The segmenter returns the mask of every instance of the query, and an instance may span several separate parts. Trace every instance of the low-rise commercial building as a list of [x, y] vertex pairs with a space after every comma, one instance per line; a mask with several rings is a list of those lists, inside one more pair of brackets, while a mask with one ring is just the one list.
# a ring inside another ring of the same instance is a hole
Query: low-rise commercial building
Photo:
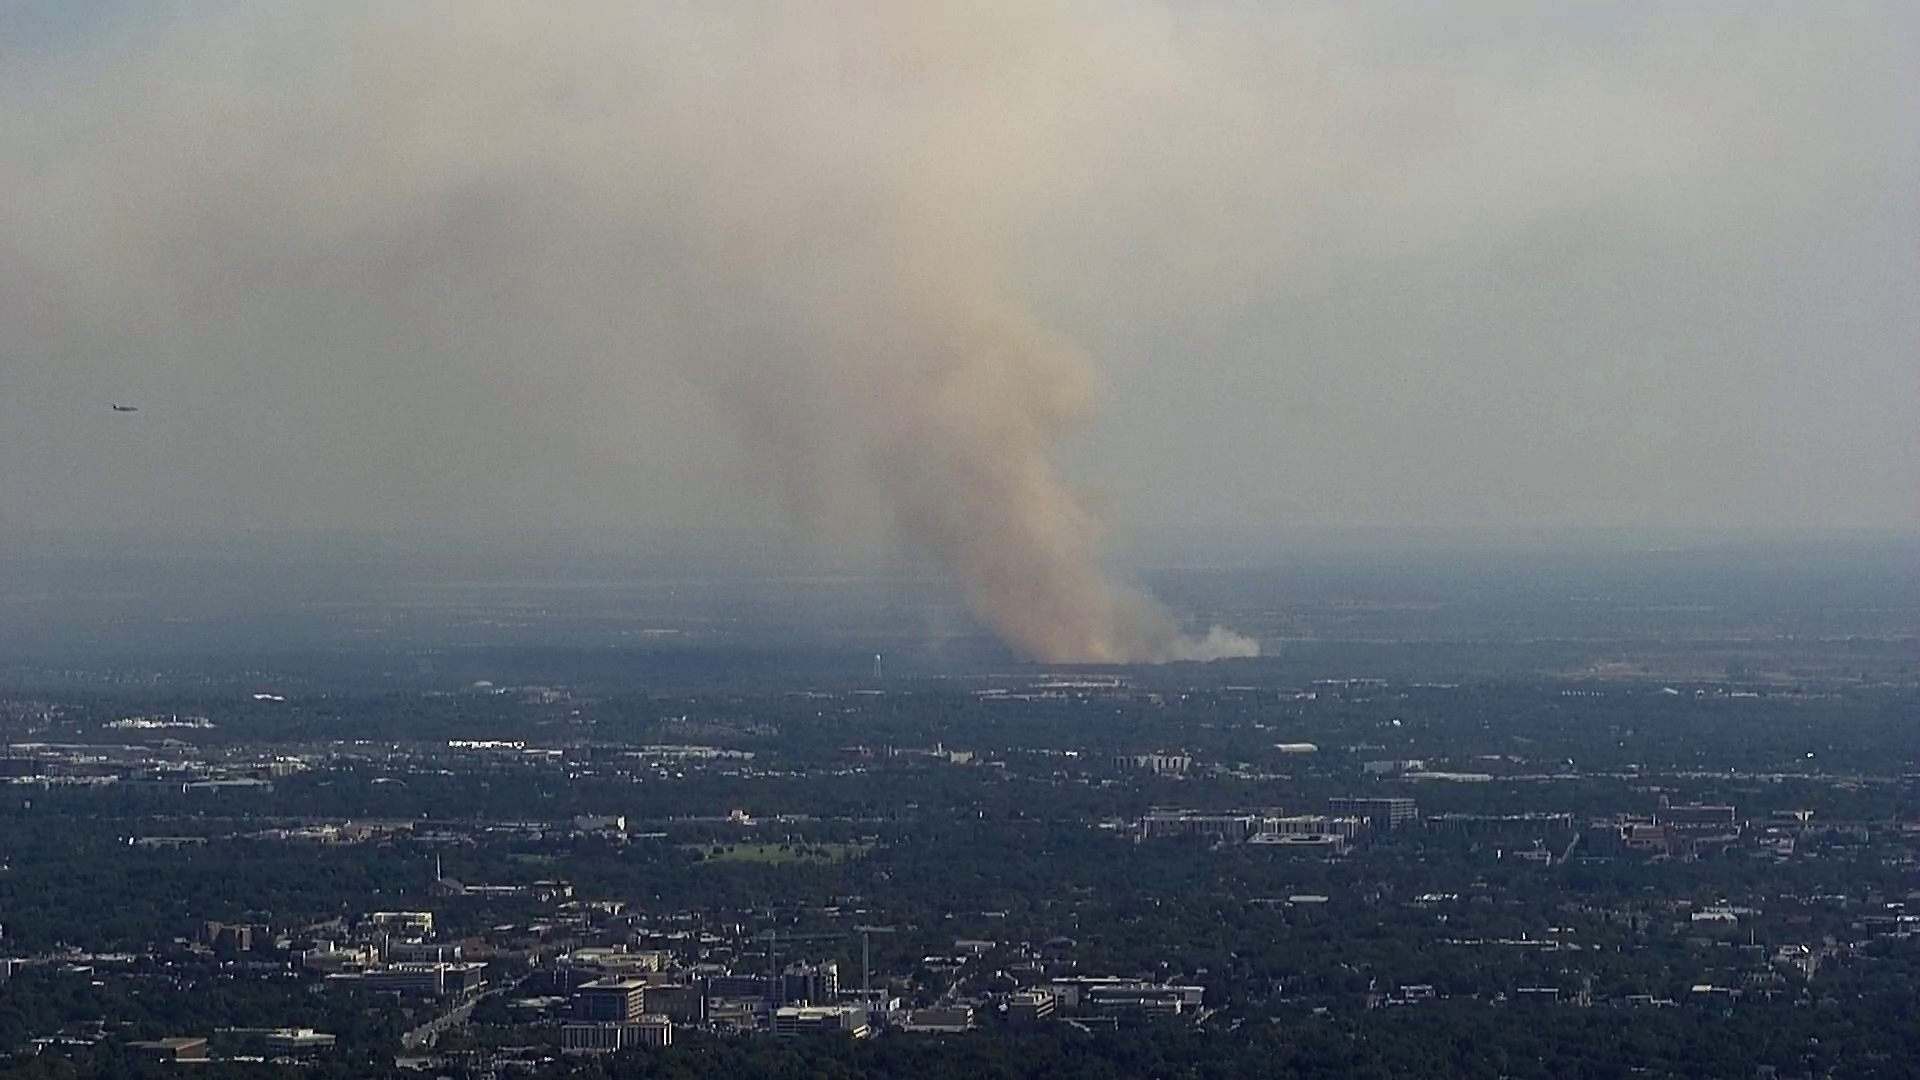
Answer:
[[788, 1006], [775, 1009], [772, 1018], [772, 1029], [775, 1036], [788, 1037], [810, 1034], [845, 1034], [855, 1038], [865, 1038], [871, 1034], [866, 1010], [857, 1006], [836, 1005], [832, 1006]]
[[208, 1059], [208, 1040], [203, 1037], [170, 1037], [157, 1040], [131, 1043], [130, 1049], [151, 1059], [166, 1061], [204, 1061]]
[[1089, 987], [1083, 996], [1083, 1007], [1090, 1012], [1102, 1015], [1128, 1015], [1173, 1016], [1197, 1011], [1202, 1005], [1204, 989], [1198, 986], [1129, 982]]
[[1136, 979], [1106, 976], [1078, 976], [1053, 980], [1046, 989], [1064, 1012], [1116, 1015], [1129, 1013], [1178, 1014], [1196, 1011], [1201, 1007], [1205, 989], [1198, 986], [1151, 983]]
[[477, 991], [484, 983], [484, 964], [467, 962], [463, 963], [404, 963], [368, 970], [359, 976], [360, 985], [369, 990], [421, 997], [460, 996]]
[[375, 966], [379, 960], [379, 951], [369, 946], [342, 947], [335, 942], [327, 941], [299, 953], [299, 964], [306, 969], [326, 973], [335, 973], [361, 970]]
[[1357, 816], [1306, 815], [1291, 815], [1287, 816], [1269, 816], [1259, 819], [1257, 835], [1299, 835], [1336, 836], [1348, 839], [1355, 838], [1368, 827], [1367, 819]]
[[927, 1033], [956, 1034], [971, 1030], [974, 1025], [974, 1011], [971, 1006], [960, 1005], [942, 1007], [914, 1009], [900, 1026], [905, 1031]]
[[371, 913], [364, 919], [367, 925], [389, 933], [408, 935], [424, 938], [433, 935], [434, 917], [431, 911], [381, 911]]
[[1185, 754], [1147, 753], [1145, 754], [1117, 755], [1114, 759], [1114, 764], [1117, 769], [1146, 771], [1156, 775], [1184, 775], [1192, 768], [1192, 758]]
[[333, 1048], [337, 1040], [336, 1035], [316, 1031], [310, 1028], [278, 1030], [268, 1033], [264, 1039], [269, 1054], [284, 1056], [296, 1056]]
[[1008, 1017], [1010, 1022], [1016, 1024], [1033, 1024], [1053, 1019], [1056, 1007], [1056, 997], [1049, 991], [1042, 989], [1030, 989], [1013, 993], [1008, 1000]]
[[451, 963], [462, 959], [462, 947], [457, 944], [439, 944], [415, 942], [395, 942], [388, 944], [384, 951], [384, 958], [390, 963]]
[[1685, 804], [1678, 805], [1670, 804], [1664, 798], [1654, 818], [1655, 823], [1669, 829], [1712, 831], [1732, 831], [1738, 827], [1736, 808], [1731, 805]]
[[1312, 852], [1333, 855], [1344, 854], [1350, 846], [1350, 841], [1343, 836], [1328, 834], [1279, 834], [1261, 833], [1248, 838], [1248, 845], [1284, 849], [1296, 852]]
[[1244, 840], [1258, 830], [1261, 819], [1259, 815], [1248, 813], [1222, 814], [1207, 814], [1184, 811], [1153, 811], [1144, 816], [1140, 824], [1140, 835], [1148, 840], [1178, 837], [1193, 837], [1236, 843]]
[[672, 1044], [672, 1023], [666, 1016], [644, 1015], [632, 1021], [617, 1023], [569, 1023], [562, 1027], [562, 1052], [568, 1054], [606, 1054], [637, 1047], [664, 1047]]
[[1387, 832], [1413, 821], [1418, 817], [1415, 800], [1409, 797], [1387, 796], [1383, 797], [1333, 797], [1328, 800], [1329, 815], [1360, 817], [1366, 819], [1375, 831]]

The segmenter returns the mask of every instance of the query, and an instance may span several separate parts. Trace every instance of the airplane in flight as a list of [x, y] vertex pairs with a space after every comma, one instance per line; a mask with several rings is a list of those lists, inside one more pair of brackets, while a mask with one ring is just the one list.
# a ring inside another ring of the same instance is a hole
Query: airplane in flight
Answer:
[[133, 412], [138, 411], [138, 406], [124, 405], [115, 403], [110, 406], [115, 412]]

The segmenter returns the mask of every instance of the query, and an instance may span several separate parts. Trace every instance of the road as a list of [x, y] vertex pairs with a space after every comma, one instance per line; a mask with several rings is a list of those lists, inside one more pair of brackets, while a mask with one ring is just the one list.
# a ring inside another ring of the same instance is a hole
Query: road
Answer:
[[405, 1033], [402, 1037], [402, 1047], [409, 1051], [430, 1048], [436, 1043], [439, 1036], [448, 1030], [465, 1024], [477, 1004], [483, 999], [501, 991], [494, 989], [469, 998], [448, 1011]]
[[1557, 862], [1564, 864], [1570, 862], [1581, 839], [1581, 833], [1576, 831], [1572, 839], [1567, 846], [1564, 852], [1558, 857]]

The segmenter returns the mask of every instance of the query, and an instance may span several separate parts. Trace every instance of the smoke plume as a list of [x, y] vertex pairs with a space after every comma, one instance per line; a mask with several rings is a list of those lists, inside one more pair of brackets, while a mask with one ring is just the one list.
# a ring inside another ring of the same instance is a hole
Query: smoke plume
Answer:
[[[680, 237], [694, 274], [677, 305], [699, 374], [740, 414], [764, 461], [775, 464], [790, 520], [831, 537], [836, 510], [868, 493], [893, 536], [953, 572], [973, 612], [1028, 658], [1051, 662], [1158, 662], [1258, 655], [1255, 641], [1217, 628], [1204, 637], [1186, 637], [1166, 610], [1103, 570], [1101, 520], [1055, 467], [1055, 444], [1092, 409], [1099, 387], [1094, 361], [1072, 340], [1037, 321], [971, 233], [981, 226], [949, 179], [973, 174], [961, 141], [933, 130], [909, 170], [867, 160], [854, 178], [836, 170], [817, 180], [794, 174], [744, 193], [721, 186], [682, 220], [698, 223]], [[791, 146], [772, 159], [739, 163], [761, 177], [802, 152]]]
[[[1794, 6], [1552, 5], [1533, 19], [1407, 5], [1194, 3], [1184, 0], [316, 1], [308, 4], [0, 4], [0, 526], [300, 528], [739, 526], [783, 520], [816, 544], [913, 555], [946, 566], [978, 616], [1035, 660], [1174, 660], [1252, 652], [1228, 631], [1184, 637], [1181, 621], [1108, 571], [1100, 504], [1075, 480], [1095, 477], [1115, 492], [1114, 519], [1203, 525], [1911, 524], [1916, 428], [1907, 412], [1916, 332], [1909, 243], [1915, 229], [1915, 5], [1870, 0], [1849, 20]], [[135, 424], [80, 423], [110, 399], [143, 404]]]
[[320, 7], [286, 23], [240, 11], [210, 25], [172, 25], [53, 96], [72, 105], [12, 118], [24, 137], [75, 144], [13, 177], [56, 209], [18, 230], [72, 260], [54, 271], [152, 340], [180, 327], [198, 349], [287, 353], [286, 340], [317, 333], [355, 357], [303, 358], [316, 382], [382, 377], [370, 357], [445, 370], [533, 400], [551, 392], [550, 373], [642, 395], [670, 378], [698, 384], [753, 448], [766, 490], [800, 531], [831, 539], [872, 532], [949, 570], [974, 613], [1024, 656], [1050, 662], [1169, 661], [1255, 654], [1254, 642], [1223, 632], [1186, 638], [1171, 615], [1104, 569], [1099, 518], [1056, 468], [1056, 444], [1093, 407], [1097, 372], [1084, 350], [1034, 316], [992, 235], [1018, 223], [1008, 211], [1061, 163], [1049, 145], [1051, 54], [1072, 30], [1064, 8], [1036, 16], [996, 4], [962, 14], [934, 5], [661, 5]]

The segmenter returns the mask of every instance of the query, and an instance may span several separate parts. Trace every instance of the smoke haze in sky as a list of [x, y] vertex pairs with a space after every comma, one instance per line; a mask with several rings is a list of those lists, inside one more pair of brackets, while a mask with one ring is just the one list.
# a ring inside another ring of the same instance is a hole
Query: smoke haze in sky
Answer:
[[[0, 12], [0, 526], [614, 526], [791, 524], [820, 544], [907, 550], [953, 570], [974, 609], [1026, 654], [1042, 659], [1199, 659], [1251, 648], [1223, 632], [1198, 641], [1107, 573], [1103, 524], [1920, 525], [1919, 163], [1920, 18], [1908, 4], [1550, 6], [1527, 16], [1379, 4], [840, 3], [26, 5]], [[143, 404], [126, 423], [104, 409], [115, 398]]]

